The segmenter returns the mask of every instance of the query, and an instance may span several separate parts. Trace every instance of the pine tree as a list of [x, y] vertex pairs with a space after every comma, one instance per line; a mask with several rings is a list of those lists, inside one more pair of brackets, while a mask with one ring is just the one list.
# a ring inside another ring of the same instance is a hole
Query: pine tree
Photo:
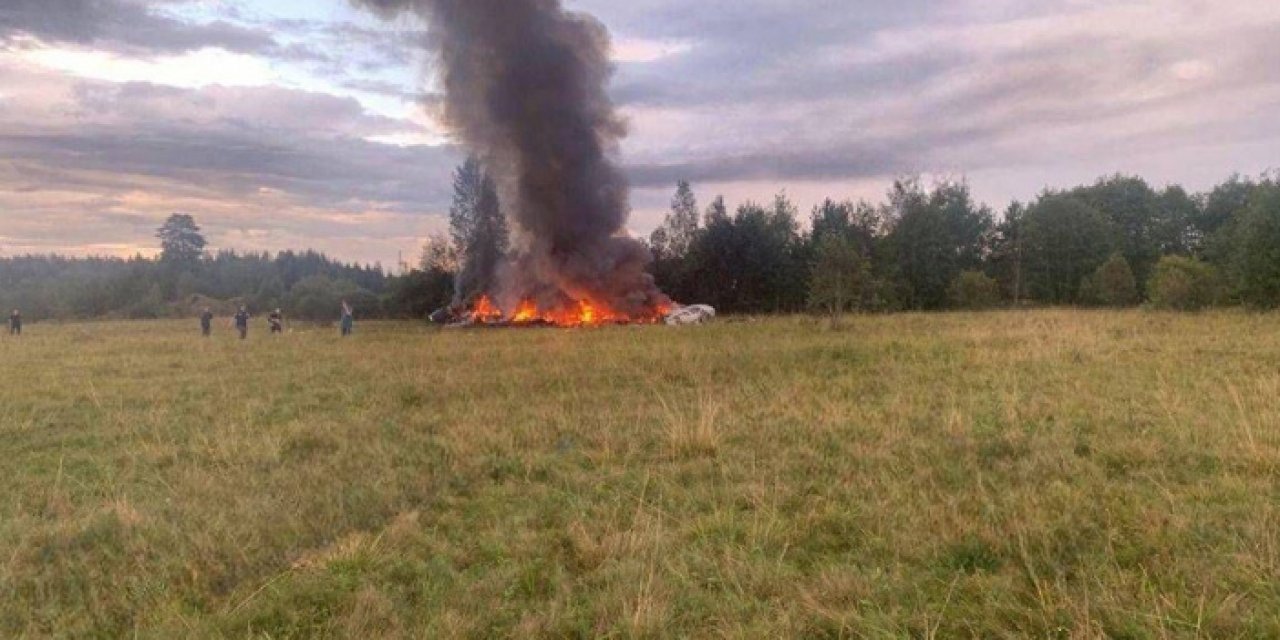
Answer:
[[190, 265], [196, 263], [202, 255], [207, 243], [195, 221], [191, 215], [175, 213], [171, 215], [157, 231], [156, 236], [161, 242], [162, 252], [161, 257], [162, 261], [173, 264]]
[[450, 231], [455, 250], [461, 262], [455, 289], [456, 302], [463, 303], [479, 295], [493, 292], [500, 266], [506, 258], [509, 247], [509, 229], [499, 201], [495, 182], [477, 158], [471, 157], [455, 172], [453, 205], [450, 210]]

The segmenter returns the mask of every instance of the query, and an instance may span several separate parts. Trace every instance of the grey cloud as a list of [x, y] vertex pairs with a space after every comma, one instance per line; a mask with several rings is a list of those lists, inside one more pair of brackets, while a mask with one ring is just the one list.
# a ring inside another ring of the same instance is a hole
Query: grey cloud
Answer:
[[0, 134], [0, 147], [11, 161], [28, 161], [44, 167], [56, 167], [28, 183], [48, 190], [67, 186], [57, 171], [132, 174], [174, 181], [217, 191], [230, 199], [242, 198], [265, 188], [285, 192], [314, 206], [340, 210], [376, 202], [386, 203], [393, 210], [418, 213], [440, 209], [447, 200], [446, 182], [440, 178], [447, 175], [457, 157], [446, 150], [423, 147], [394, 147], [356, 139], [314, 140], [267, 139], [228, 131], [218, 132], [201, 131], [198, 135], [155, 127], [129, 132], [106, 130], [79, 131], [73, 134]]
[[[1274, 43], [1280, 40], [1280, 14], [1259, 0], [1213, 6], [1196, 0], [1115, 1], [841, 0], [635, 0], [565, 0], [600, 17], [617, 38], [688, 42], [692, 49], [654, 61], [619, 63], [612, 94], [633, 116], [632, 138], [623, 149], [632, 182], [641, 190], [669, 186], [678, 178], [705, 182], [874, 180], [905, 171], [1020, 172], [1029, 196], [1067, 167], [1085, 176], [1141, 166], [1141, 154], [1173, 158], [1189, 172], [1228, 174], [1276, 163], [1256, 155], [1261, 141], [1280, 139], [1280, 65]], [[448, 174], [458, 157], [449, 149], [383, 146], [364, 138], [406, 131], [404, 122], [369, 115], [351, 100], [282, 89], [173, 89], [144, 85], [82, 84], [70, 104], [45, 105], [42, 113], [17, 111], [10, 98], [0, 98], [1, 200], [68, 189], [103, 195], [82, 212], [111, 208], [114, 195], [131, 189], [177, 195], [207, 191], [238, 203], [262, 187], [285, 192], [309, 205], [348, 215], [373, 202], [404, 215], [447, 208]], [[270, 22], [245, 13], [222, 12], [223, 23], [191, 24], [172, 17], [160, 3], [128, 0], [0, 0], [0, 64], [4, 40], [25, 32], [49, 41], [127, 52], [172, 53], [211, 46], [303, 63], [347, 89], [431, 105], [439, 99], [366, 70], [415, 68], [421, 54], [422, 26], [407, 20], [375, 27], [319, 21]], [[1080, 15], [1134, 6], [1155, 6], [1168, 23], [1115, 25]], [[1207, 146], [1251, 143], [1253, 151], [1214, 152], [1215, 167], [1204, 169]], [[1209, 18], [1233, 10], [1248, 19], [1221, 24]], [[299, 217], [291, 233], [302, 236], [307, 222]], [[1191, 79], [1172, 78], [1181, 63]]]
[[672, 164], [633, 164], [627, 168], [635, 186], [642, 189], [673, 185], [680, 179], [698, 182], [722, 182], [760, 180], [822, 180], [836, 181], [853, 178], [873, 178], [926, 170], [920, 161], [938, 146], [963, 146], [976, 144], [995, 136], [999, 131], [988, 127], [949, 128], [913, 135], [869, 137], [861, 140], [786, 150], [772, 150], [743, 154], [732, 154]]
[[269, 32], [220, 21], [204, 24], [190, 24], [162, 14], [154, 9], [163, 2], [147, 2], [143, 0], [6, 0], [0, 7], [0, 41], [23, 35], [33, 36], [49, 42], [128, 50], [146, 53], [178, 53], [209, 47], [218, 47], [237, 52], [264, 53], [275, 48], [275, 40]]
[[946, 3], [939, 0], [909, 0], [887, 3], [876, 0], [806, 0], [784, 3], [768, 0], [709, 0], [695, 4], [678, 0], [649, 0], [645, 2], [619, 3], [606, 0], [582, 0], [568, 4], [600, 16], [617, 35], [692, 43], [693, 49], [681, 55], [648, 63], [621, 65], [615, 91], [620, 100], [629, 105], [688, 106], [747, 101], [754, 103], [803, 100], [845, 92], [854, 87], [867, 91], [880, 87], [893, 88], [924, 80], [954, 62], [926, 53], [911, 61], [898, 61], [875, 67], [853, 67], [824, 64], [822, 53], [824, 46], [862, 42], [879, 31], [929, 21]]
[[388, 70], [416, 68], [423, 43], [429, 36], [417, 25], [398, 26], [388, 25], [381, 28], [371, 28], [349, 22], [332, 22], [309, 20], [266, 20], [255, 22], [248, 17], [244, 20], [270, 30], [287, 43], [276, 48], [270, 55], [278, 59], [309, 63], [310, 70], [345, 88], [397, 98], [409, 102], [416, 102], [420, 92], [415, 88], [400, 86], [369, 77]]
[[[895, 4], [806, 1], [786, 3], [716, 0], [695, 5], [669, 0], [627, 4], [585, 0], [573, 4], [597, 12], [626, 36], [686, 40], [695, 46], [688, 52], [651, 62], [621, 64], [614, 95], [637, 115], [652, 111], [681, 123], [683, 133], [706, 132], [697, 139], [668, 141], [664, 146], [645, 139], [632, 154], [633, 178], [639, 187], [668, 184], [679, 178], [725, 181], [764, 179], [823, 180], [884, 177], [903, 170], [929, 171], [941, 166], [963, 170], [1091, 157], [1123, 140], [1133, 150], [1163, 144], [1173, 150], [1214, 142], [1214, 130], [1245, 126], [1263, 137], [1278, 129], [1260, 119], [1230, 124], [1212, 103], [1268, 88], [1280, 89], [1280, 67], [1273, 52], [1280, 24], [1275, 12], [1258, 12], [1249, 25], [1200, 25], [1202, 6], [1173, 0], [1161, 15], [1172, 21], [1168, 34], [1154, 28], [1114, 29], [1102, 13], [1139, 3], [989, 3], [908, 2]], [[1156, 114], [1180, 113], [1186, 123], [1175, 137], [1150, 141], [1147, 121]], [[1173, 79], [1171, 69], [1187, 61], [1203, 61], [1213, 70], [1210, 77], [1184, 82]], [[1036, 28], [1010, 43], [982, 39], [1022, 28]], [[894, 46], [881, 52], [884, 37]], [[1224, 175], [1242, 167], [1223, 167]]]
[[354, 100], [279, 88], [213, 88], [190, 90], [136, 83], [121, 85], [85, 81], [71, 93], [75, 102], [62, 121], [34, 128], [26, 125], [23, 111], [0, 108], [0, 154], [25, 168], [5, 189], [58, 189], [67, 186], [106, 192], [129, 187], [130, 180], [160, 179], [195, 189], [216, 191], [233, 200], [267, 189], [283, 192], [311, 206], [345, 210], [377, 204], [384, 208], [405, 213], [439, 211], [448, 200], [446, 177], [458, 156], [452, 149], [420, 146], [402, 147], [371, 142], [366, 137], [414, 130], [410, 124], [366, 113]]

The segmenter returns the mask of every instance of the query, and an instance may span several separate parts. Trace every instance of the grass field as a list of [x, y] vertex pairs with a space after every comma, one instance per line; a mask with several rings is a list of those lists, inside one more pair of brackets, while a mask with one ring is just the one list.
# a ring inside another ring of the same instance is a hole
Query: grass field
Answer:
[[728, 322], [706, 327], [438, 332], [417, 324], [365, 324], [346, 342], [334, 330], [302, 329], [272, 340], [259, 328], [242, 344], [227, 329], [203, 341], [193, 323], [32, 324], [22, 339], [0, 339], [0, 637], [448, 638], [461, 637], [1280, 638], [1280, 316], [1239, 314], [1045, 312], [854, 317], [838, 332], [805, 318]]

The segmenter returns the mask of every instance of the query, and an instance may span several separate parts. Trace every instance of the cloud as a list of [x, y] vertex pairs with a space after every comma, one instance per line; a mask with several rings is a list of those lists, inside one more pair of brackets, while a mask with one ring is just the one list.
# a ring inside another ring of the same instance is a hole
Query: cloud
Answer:
[[[448, 175], [459, 156], [449, 147], [385, 145], [370, 140], [374, 137], [418, 131], [412, 123], [369, 114], [353, 99], [276, 87], [212, 87], [185, 89], [136, 83], [119, 84], [73, 79], [29, 66], [0, 64], [0, 74], [15, 79], [0, 102], [0, 195], [0, 208], [25, 214], [0, 220], [6, 252], [17, 246], [41, 246], [44, 237], [61, 246], [80, 240], [119, 245], [123, 236], [150, 239], [150, 232], [137, 236], [166, 213], [189, 206], [216, 236], [248, 229], [265, 229], [255, 244], [285, 239], [313, 247], [377, 230], [383, 239], [366, 247], [347, 247], [344, 256], [386, 257], [386, 239], [416, 228], [448, 207]], [[68, 224], [68, 219], [83, 219], [84, 225]]]
[[[637, 186], [650, 188], [682, 177], [714, 181], [777, 179], [834, 181], [889, 176], [899, 171], [975, 171], [1071, 161], [1112, 167], [1112, 159], [1156, 147], [1194, 157], [1194, 149], [1206, 144], [1280, 137], [1280, 124], [1248, 114], [1280, 96], [1280, 65], [1273, 51], [1280, 32], [1280, 4], [1255, 0], [1220, 5], [1191, 0], [988, 2], [859, 2], [812, 0], [789, 3], [714, 0], [693, 5], [667, 0], [620, 4], [583, 0], [573, 4], [596, 11], [630, 37], [659, 37], [691, 42], [689, 49], [648, 63], [621, 65], [615, 95], [625, 106], [637, 136], [626, 146]], [[1242, 157], [1238, 166], [1219, 168], [1222, 175], [1255, 168], [1266, 159]]]
[[156, 9], [167, 2], [137, 0], [6, 0], [0, 7], [0, 43], [21, 36], [33, 37], [51, 44], [74, 45], [127, 52], [173, 54], [214, 47], [240, 53], [260, 53], [269, 51], [275, 47], [274, 37], [266, 30], [248, 28], [225, 21], [215, 21], [204, 24], [194, 24], [164, 15]]
[[[1274, 166], [1280, 111], [1280, 4], [1264, 0], [1211, 3], [1200, 0], [777, 0], [565, 0], [570, 7], [594, 12], [615, 34], [617, 73], [611, 92], [630, 120], [631, 136], [622, 149], [643, 221], [657, 220], [676, 179], [693, 179], [705, 190], [724, 189], [732, 201], [793, 184], [811, 193], [871, 190], [901, 172], [969, 174], [979, 195], [996, 201], [1030, 197], [1046, 185], [1064, 186], [1115, 171], [1149, 171], [1153, 182], [1178, 181], [1199, 189], [1236, 171], [1255, 172]], [[408, 143], [443, 139], [428, 115], [437, 97], [423, 52], [424, 26], [412, 20], [364, 20], [338, 0], [283, 5], [263, 0], [205, 3], [176, 0], [0, 0], [0, 247], [123, 247], [147, 244], [153, 224], [172, 209], [198, 213], [222, 246], [340, 248], [339, 256], [387, 256], [395, 244], [408, 251], [422, 225], [440, 224], [457, 149]], [[183, 60], [215, 52], [190, 87], [152, 70], [192, 67]], [[109, 66], [112, 73], [84, 74], [88, 62]], [[81, 58], [50, 66], [48, 55]]]

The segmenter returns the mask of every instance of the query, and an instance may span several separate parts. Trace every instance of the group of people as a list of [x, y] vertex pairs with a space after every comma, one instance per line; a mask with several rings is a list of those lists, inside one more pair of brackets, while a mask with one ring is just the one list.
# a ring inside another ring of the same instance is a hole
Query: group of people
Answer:
[[[232, 320], [241, 340], [247, 339], [251, 315], [246, 306], [241, 305]], [[341, 307], [340, 330], [343, 337], [351, 336], [354, 329], [354, 312], [352, 308], [347, 302], [343, 301]], [[282, 311], [278, 308], [268, 314], [269, 329], [271, 334], [284, 334], [284, 317]], [[212, 336], [214, 313], [207, 307], [201, 311], [200, 319], [202, 332], [205, 337]]]
[[[354, 329], [354, 311], [347, 301], [343, 301], [341, 307], [340, 328], [342, 337], [350, 336]], [[247, 338], [251, 316], [246, 306], [240, 306], [232, 321], [242, 340]], [[282, 311], [278, 308], [269, 313], [268, 319], [270, 334], [284, 334], [284, 317]], [[203, 335], [207, 337], [212, 336], [214, 315], [210, 308], [205, 307], [200, 314], [200, 322]], [[22, 332], [22, 315], [18, 309], [14, 309], [9, 317], [9, 335], [20, 336]]]

